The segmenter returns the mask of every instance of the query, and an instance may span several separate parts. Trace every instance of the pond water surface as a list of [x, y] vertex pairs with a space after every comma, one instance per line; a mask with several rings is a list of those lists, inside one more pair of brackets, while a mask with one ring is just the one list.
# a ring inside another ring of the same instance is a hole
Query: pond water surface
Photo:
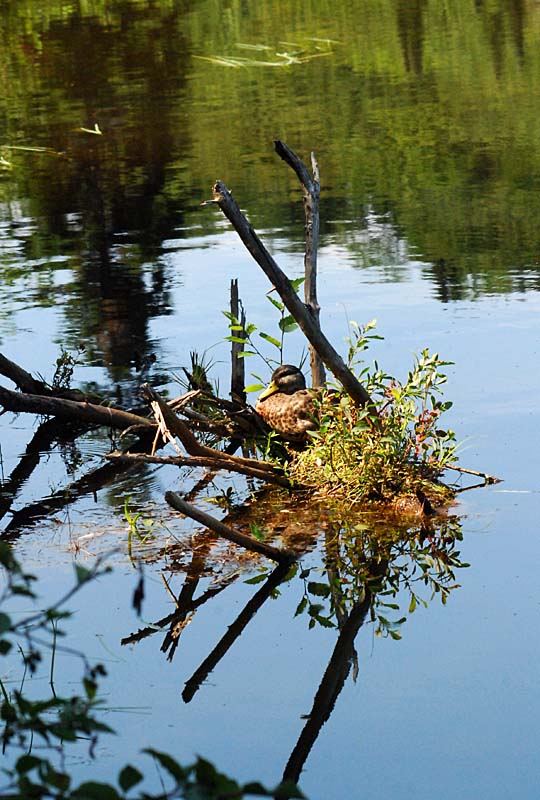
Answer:
[[[152, 745], [188, 763], [199, 753], [238, 779], [278, 783], [293, 751], [303, 767], [298, 783], [309, 798], [532, 798], [538, 796], [539, 531], [540, 291], [540, 5], [531, 1], [350, 0], [340, 3], [178, 1], [65, 3], [24, 1], [3, 4], [0, 14], [0, 353], [50, 381], [61, 346], [79, 354], [74, 384], [97, 387], [130, 406], [143, 379], [179, 395], [178, 379], [194, 348], [215, 363], [211, 375], [228, 392], [227, 310], [230, 278], [237, 278], [249, 319], [271, 334], [278, 326], [266, 280], [216, 208], [199, 208], [217, 177], [226, 182], [286, 273], [297, 278], [303, 271], [303, 209], [297, 180], [273, 152], [272, 139], [281, 138], [306, 159], [316, 151], [322, 181], [319, 296], [324, 331], [343, 353], [351, 319], [363, 324], [374, 318], [384, 340], [373, 345], [373, 355], [387, 372], [403, 377], [424, 346], [452, 362], [446, 394], [454, 404], [447, 417], [462, 442], [461, 464], [499, 476], [503, 483], [461, 494], [454, 512], [462, 562], [446, 605], [424, 589], [426, 604], [409, 613], [410, 594], [397, 593], [400, 640], [369, 618], [352, 590], [348, 611], [361, 628], [329, 668], [335, 691], [311, 708], [337, 642], [343, 645], [343, 625], [309, 627], [310, 615], [297, 612], [307, 582], [321, 583], [328, 574], [335, 534], [346, 525], [326, 508], [260, 511], [264, 524], [304, 551], [300, 566], [311, 576], [290, 578], [263, 603], [266, 583], [247, 584], [267, 566], [207, 537], [194, 523], [176, 518], [162, 500], [165, 490], [189, 491], [201, 476], [166, 467], [142, 467], [121, 474], [98, 490], [88, 487], [66, 502], [65, 488], [99, 466], [112, 445], [107, 431], [93, 431], [73, 441], [36, 440], [39, 463], [24, 476], [15, 471], [40, 422], [28, 415], [0, 416], [2, 532], [39, 581], [40, 596], [50, 603], [72, 583], [74, 561], [88, 565], [104, 554], [115, 570], [75, 596], [67, 641], [107, 665], [104, 719], [119, 735], [101, 738], [95, 762], [82, 747], [67, 757], [76, 778], [114, 779], [125, 762], [143, 764], [150, 787], [160, 785], [139, 750]], [[199, 596], [216, 591], [181, 625], [176, 647], [151, 625], [173, 613], [182, 585]], [[56, 689], [77, 692], [82, 664], [58, 654]], [[154, 522], [147, 542], [129, 542], [125, 503]], [[231, 489], [240, 501], [250, 494], [244, 482], [222, 475], [199, 496], [200, 504]], [[138, 575], [130, 555], [145, 563], [146, 596], [140, 620], [130, 600]], [[208, 669], [194, 675], [250, 600], [245, 619]], [[292, 334], [284, 360], [298, 362], [304, 344]], [[1, 666], [6, 685], [20, 680], [15, 664]], [[146, 636], [125, 645], [121, 640], [149, 626]], [[31, 692], [44, 689], [49, 675], [35, 678]], [[253, 372], [269, 377], [266, 365], [253, 362]], [[363, 530], [378, 529], [373, 520], [362, 519]]]

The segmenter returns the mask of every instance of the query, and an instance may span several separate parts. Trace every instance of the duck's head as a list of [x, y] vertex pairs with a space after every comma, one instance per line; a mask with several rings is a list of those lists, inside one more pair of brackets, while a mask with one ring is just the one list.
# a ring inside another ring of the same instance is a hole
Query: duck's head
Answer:
[[273, 372], [271, 380], [268, 386], [261, 394], [258, 399], [259, 402], [276, 393], [281, 393], [291, 395], [298, 391], [306, 389], [306, 384], [304, 376], [300, 369], [293, 365], [282, 365]]

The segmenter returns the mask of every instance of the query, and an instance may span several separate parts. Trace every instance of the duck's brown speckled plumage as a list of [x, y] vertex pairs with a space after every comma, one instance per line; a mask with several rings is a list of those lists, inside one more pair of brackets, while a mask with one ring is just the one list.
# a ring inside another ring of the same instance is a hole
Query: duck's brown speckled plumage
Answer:
[[306, 389], [304, 376], [297, 367], [290, 365], [282, 365], [274, 371], [271, 382], [268, 387], [259, 397], [256, 403], [256, 410], [268, 425], [286, 438], [293, 440], [302, 440], [306, 438], [307, 432], [317, 429], [316, 412], [312, 390]]

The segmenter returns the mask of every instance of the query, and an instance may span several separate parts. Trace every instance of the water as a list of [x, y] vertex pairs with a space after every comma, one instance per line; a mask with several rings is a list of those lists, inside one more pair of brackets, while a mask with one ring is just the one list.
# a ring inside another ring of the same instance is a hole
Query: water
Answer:
[[[501, 476], [504, 483], [460, 495], [461, 556], [467, 563], [445, 607], [436, 599], [406, 617], [400, 641], [374, 637], [374, 625], [365, 623], [355, 639], [359, 676], [350, 674], [306, 761], [300, 782], [308, 797], [433, 797], [535, 797], [538, 780], [536, 733], [539, 596], [537, 587], [538, 435], [539, 186], [538, 6], [509, 0], [452, 3], [351, 0], [334, 8], [326, 4], [177, 2], [72, 5], [28, 2], [7, 5], [0, 13], [2, 92], [0, 98], [0, 351], [50, 381], [61, 345], [80, 352], [74, 380], [135, 401], [141, 377], [135, 362], [154, 353], [157, 359], [145, 377], [178, 395], [174, 378], [189, 361], [190, 350], [207, 351], [224, 394], [228, 390], [225, 310], [231, 277], [237, 277], [249, 319], [271, 333], [277, 326], [265, 279], [216, 209], [199, 207], [217, 177], [225, 181], [289, 276], [302, 273], [303, 214], [297, 181], [272, 152], [272, 138], [281, 137], [304, 157], [316, 150], [322, 178], [319, 298], [324, 330], [342, 351], [349, 321], [376, 319], [384, 339], [373, 352], [387, 371], [404, 377], [414, 353], [427, 346], [455, 364], [448, 371], [449, 423], [463, 440], [462, 465]], [[70, 583], [74, 558], [87, 565], [106, 552], [115, 569], [74, 599], [69, 643], [107, 664], [105, 719], [120, 735], [100, 740], [98, 768], [80, 748], [69, 762], [76, 774], [109, 780], [146, 745], [169, 751], [186, 763], [199, 752], [239, 779], [277, 783], [302, 729], [336, 641], [336, 629], [309, 628], [305, 614], [293, 617], [304, 591], [298, 578], [284, 585], [277, 600], [266, 601], [187, 705], [180, 696], [185, 684], [260, 586], [243, 582], [261, 566], [221, 543], [202, 551], [205, 568], [195, 596], [222, 580], [229, 585], [202, 606], [184, 630], [171, 663], [160, 651], [162, 632], [125, 647], [120, 640], [175, 608], [160, 574], [178, 594], [191, 560], [192, 523], [177, 520], [162, 503], [164, 490], [188, 490], [199, 477], [167, 467], [126, 472], [104, 488], [42, 513], [16, 530], [15, 550], [39, 577], [42, 597], [54, 600]], [[69, 444], [43, 447], [40, 464], [21, 483], [1, 529], [25, 518], [17, 513], [98, 467], [111, 442], [98, 431]], [[147, 560], [143, 623], [130, 607], [136, 575], [129, 558], [124, 501], [154, 521], [154, 538], [132, 548]], [[3, 475], [10, 476], [38, 425], [31, 416], [0, 417]], [[324, 528], [319, 515], [299, 528], [289, 525], [282, 536], [309, 540], [303, 566], [318, 567], [324, 559]], [[77, 691], [80, 662], [60, 656], [56, 669], [58, 689]], [[234, 487], [244, 496], [244, 483], [220, 476], [206, 497]], [[291, 340], [286, 360], [298, 361], [303, 343]]]

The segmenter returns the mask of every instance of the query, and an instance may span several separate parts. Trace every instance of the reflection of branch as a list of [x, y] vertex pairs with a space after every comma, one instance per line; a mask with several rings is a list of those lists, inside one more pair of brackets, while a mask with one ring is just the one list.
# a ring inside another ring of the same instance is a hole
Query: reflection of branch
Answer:
[[40, 424], [26, 448], [24, 453], [8, 478], [0, 485], [0, 519], [4, 516], [11, 506], [19, 490], [29, 478], [40, 461], [42, 455], [48, 450], [64, 429], [57, 420], [49, 420]]
[[0, 539], [7, 540], [17, 538], [20, 533], [21, 528], [32, 525], [76, 501], [83, 495], [95, 493], [113, 480], [121, 472], [126, 470], [126, 464], [112, 464], [105, 465], [96, 469], [48, 497], [28, 505], [13, 513], [12, 519], [0, 535]]
[[249, 601], [233, 623], [228, 628], [226, 632], [208, 656], [186, 683], [181, 697], [186, 703], [190, 702], [194, 695], [208, 675], [228, 651], [253, 617], [286, 575], [290, 566], [286, 564], [279, 564], [269, 576], [263, 585]]
[[327, 721], [349, 673], [354, 653], [354, 641], [359, 629], [364, 621], [372, 600], [371, 593], [366, 589], [364, 599], [353, 608], [347, 620], [343, 625], [327, 668], [315, 696], [313, 706], [307, 721], [293, 750], [284, 771], [283, 780], [289, 779], [297, 782], [305, 762], [314, 743], [318, 736], [323, 724]]
[[134, 644], [152, 635], [162, 632], [164, 628], [168, 625], [172, 627], [186, 618], [188, 614], [193, 612], [210, 599], [220, 593], [239, 576], [233, 575], [230, 579], [210, 588], [199, 597], [184, 608], [180, 608], [180, 599], [179, 597], [177, 607], [174, 612], [146, 627], [121, 639], [121, 645]]

